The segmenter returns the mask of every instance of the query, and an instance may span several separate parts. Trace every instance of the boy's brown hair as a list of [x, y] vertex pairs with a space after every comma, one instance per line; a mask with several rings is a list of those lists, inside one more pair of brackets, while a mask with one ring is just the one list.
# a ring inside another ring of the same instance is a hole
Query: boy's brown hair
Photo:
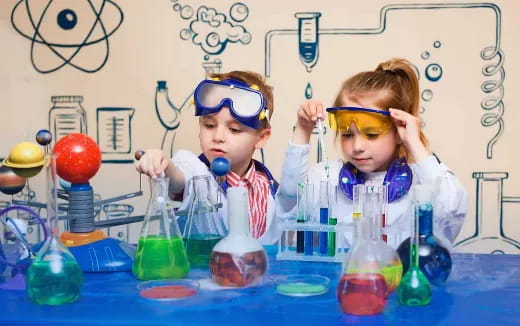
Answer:
[[[258, 86], [259, 91], [262, 93], [267, 103], [269, 121], [273, 115], [274, 109], [274, 103], [273, 96], [272, 87], [266, 83], [265, 78], [261, 75], [257, 73], [250, 71], [232, 71], [227, 73], [214, 73], [210, 74], [209, 78], [219, 78], [220, 80], [233, 79], [238, 80], [245, 83], [249, 85], [249, 86], [254, 85]], [[266, 119], [261, 120], [260, 129], [264, 129], [270, 127]]]

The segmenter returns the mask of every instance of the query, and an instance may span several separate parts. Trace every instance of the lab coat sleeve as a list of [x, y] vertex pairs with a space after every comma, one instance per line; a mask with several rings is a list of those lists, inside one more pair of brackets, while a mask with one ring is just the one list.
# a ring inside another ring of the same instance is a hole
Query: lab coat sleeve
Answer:
[[436, 192], [433, 199], [434, 213], [434, 232], [438, 237], [453, 243], [463, 225], [467, 210], [467, 193], [465, 189], [453, 172], [444, 164], [438, 161], [435, 156], [431, 155], [426, 158], [412, 165], [413, 172], [416, 179], [414, 183], [423, 184], [432, 184], [436, 185]]
[[279, 186], [276, 196], [276, 210], [278, 218], [286, 219], [292, 216], [296, 216], [297, 192], [297, 187], [299, 183], [306, 179], [307, 173], [308, 158], [310, 150], [310, 145], [297, 145], [289, 143], [284, 160]]

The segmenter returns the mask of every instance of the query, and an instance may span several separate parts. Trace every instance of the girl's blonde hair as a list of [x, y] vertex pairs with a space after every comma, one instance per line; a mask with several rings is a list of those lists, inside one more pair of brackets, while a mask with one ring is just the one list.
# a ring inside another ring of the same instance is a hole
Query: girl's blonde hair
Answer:
[[[393, 58], [389, 60], [381, 63], [372, 71], [361, 72], [344, 81], [336, 97], [333, 105], [336, 107], [343, 106], [343, 102], [345, 98], [353, 100], [366, 97], [370, 97], [375, 99], [375, 104], [379, 107], [385, 109], [393, 108], [402, 110], [411, 114], [416, 117], [419, 117], [419, 84], [417, 74], [413, 65], [405, 59], [399, 58]], [[396, 150], [397, 157], [405, 157], [410, 163], [410, 156], [405, 146], [401, 143]], [[428, 140], [420, 129], [420, 140], [427, 148], [429, 147]]]

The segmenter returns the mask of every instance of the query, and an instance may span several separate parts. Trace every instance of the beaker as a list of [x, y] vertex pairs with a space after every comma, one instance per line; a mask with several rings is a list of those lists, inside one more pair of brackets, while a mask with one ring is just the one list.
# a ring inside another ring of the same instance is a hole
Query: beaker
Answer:
[[417, 306], [430, 304], [431, 299], [431, 290], [429, 282], [425, 275], [423, 273], [419, 263], [420, 257], [420, 247], [419, 243], [420, 233], [419, 229], [420, 217], [416, 208], [412, 220], [412, 224], [411, 245], [408, 246], [409, 254], [407, 258], [409, 266], [398, 287], [397, 292], [399, 303], [408, 306]]
[[190, 268], [183, 242], [179, 230], [175, 215], [173, 210], [173, 206], [169, 205], [168, 193], [169, 179], [166, 177], [159, 177], [155, 178], [150, 178], [151, 194], [148, 204], [139, 239], [137, 250], [132, 269], [134, 275], [141, 280], [172, 279], [184, 278], [188, 273]]
[[[432, 204], [434, 191], [433, 185], [416, 185], [414, 191], [414, 207], [418, 220], [419, 244], [419, 265], [422, 271], [432, 285], [442, 286], [446, 281], [451, 271], [452, 265], [451, 257], [450, 253], [433, 234], [433, 208]], [[410, 260], [409, 256], [411, 237], [401, 243], [397, 250], [403, 264], [403, 270], [405, 274], [408, 269]]]
[[57, 182], [56, 171], [56, 156], [53, 154], [48, 156], [47, 177], [47, 191], [48, 195], [47, 204], [47, 217], [49, 236], [28, 269], [26, 277], [26, 283], [28, 295], [31, 300], [38, 304], [53, 305], [57, 305], [74, 302], [79, 298], [83, 283], [83, 274], [77, 262], [74, 257], [64, 245], [60, 242], [58, 234]]
[[338, 285], [336, 294], [342, 309], [345, 313], [356, 315], [371, 315], [381, 313], [387, 303], [388, 289], [384, 276], [381, 271], [383, 267], [379, 260], [378, 249], [375, 244], [371, 239], [374, 235], [372, 218], [361, 216], [358, 225], [357, 238], [355, 243], [348, 256], [348, 262], [344, 262], [344, 267], [343, 274]]
[[213, 280], [222, 286], [243, 287], [260, 281], [267, 269], [267, 259], [264, 248], [255, 238], [250, 235], [249, 226], [249, 213], [248, 192], [245, 187], [231, 187], [227, 189], [228, 207], [228, 212], [229, 234], [215, 245], [210, 257], [210, 269]]
[[73, 133], [78, 133], [87, 134], [87, 122], [86, 111], [82, 106], [83, 96], [52, 96], [51, 101], [53, 105], [49, 112], [49, 127], [53, 135], [53, 143], [54, 143], [64, 136]]
[[132, 128], [131, 123], [135, 112], [135, 108], [117, 107], [100, 107], [96, 109], [97, 132], [97, 142], [99, 145], [102, 155], [102, 162], [111, 163], [128, 163], [132, 147]]
[[220, 241], [226, 234], [226, 228], [222, 219], [218, 216], [215, 205], [210, 198], [210, 176], [205, 175], [203, 176], [194, 176], [191, 180], [189, 185], [191, 188], [193, 195], [189, 208], [188, 215], [183, 233], [187, 255], [192, 267], [209, 268], [209, 258], [212, 250], [216, 243]]

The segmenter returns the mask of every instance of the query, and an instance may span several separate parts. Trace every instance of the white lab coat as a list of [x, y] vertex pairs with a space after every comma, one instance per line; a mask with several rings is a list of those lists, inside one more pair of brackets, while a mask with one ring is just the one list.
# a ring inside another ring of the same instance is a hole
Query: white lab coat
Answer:
[[[435, 156], [431, 155], [421, 161], [410, 165], [413, 175], [412, 187], [408, 193], [396, 201], [389, 203], [388, 210], [386, 233], [388, 237], [388, 243], [395, 248], [405, 239], [410, 236], [411, 217], [413, 213], [412, 206], [412, 190], [414, 185], [421, 184], [434, 184], [437, 178], [440, 178], [439, 194], [434, 203], [434, 234], [446, 245], [450, 246], [459, 232], [463, 224], [467, 209], [467, 193], [456, 177], [443, 163], [439, 163]], [[289, 144], [283, 166], [277, 198], [277, 215], [281, 218], [288, 219], [296, 217], [297, 184], [306, 180], [314, 186], [314, 207], [318, 208], [319, 183], [323, 178], [324, 171], [322, 163], [314, 165], [308, 169], [308, 159], [311, 145], [299, 145]], [[338, 223], [342, 222], [348, 224], [352, 223], [352, 200], [347, 198], [338, 186], [338, 208], [339, 216]], [[340, 160], [329, 162], [330, 183], [337, 186], [339, 178], [339, 172], [344, 163]], [[382, 184], [386, 173], [385, 171], [366, 174], [366, 184]], [[345, 236], [352, 245], [352, 232], [348, 231]]]

